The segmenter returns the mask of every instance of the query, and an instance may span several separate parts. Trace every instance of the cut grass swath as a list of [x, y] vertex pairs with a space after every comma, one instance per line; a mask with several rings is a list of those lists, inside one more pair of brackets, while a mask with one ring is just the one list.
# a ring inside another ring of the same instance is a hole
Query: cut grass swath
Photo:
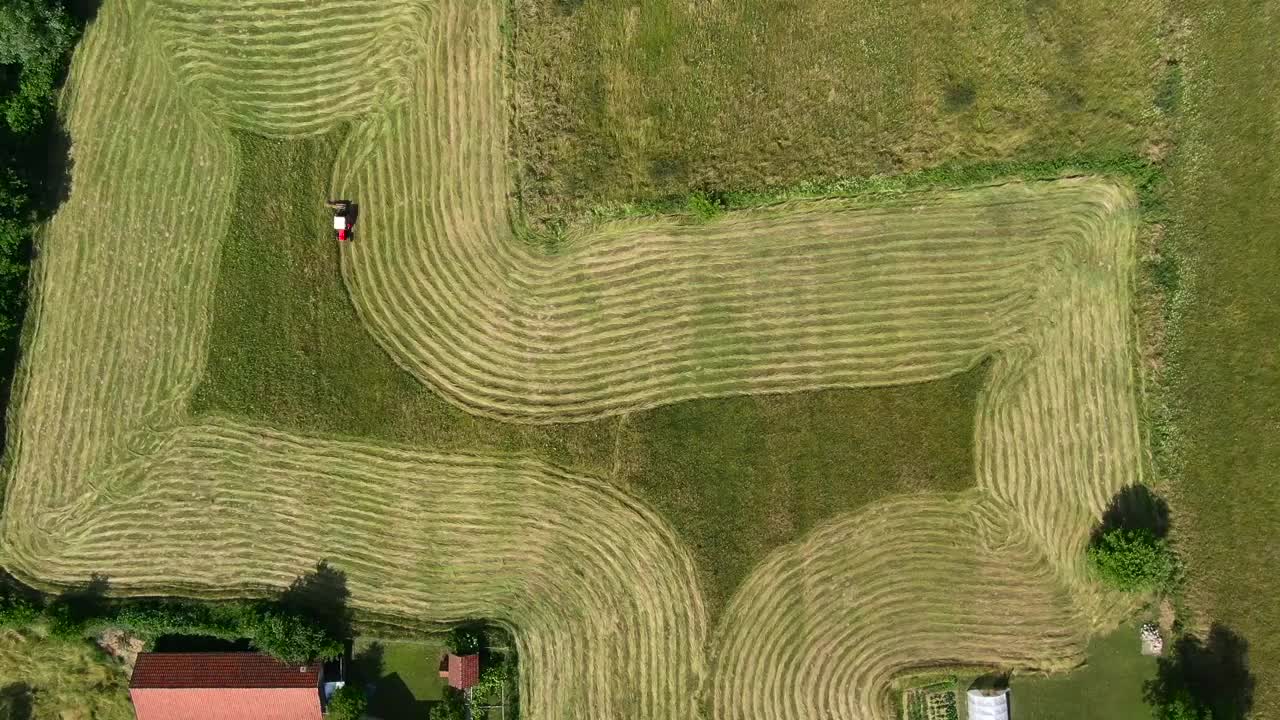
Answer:
[[[77, 154], [74, 195], [48, 229], [37, 266], [36, 326], [22, 374], [3, 532], [4, 564], [30, 580], [57, 586], [103, 572], [120, 593], [226, 596], [283, 585], [325, 553], [347, 576], [357, 609], [439, 623], [483, 615], [512, 626], [521, 647], [521, 704], [530, 717], [691, 718], [705, 706], [716, 717], [880, 716], [892, 673], [931, 661], [993, 662], [1053, 669], [1076, 659], [1090, 630], [1107, 622], [1117, 601], [1094, 590], [1078, 560], [1089, 522], [1115, 490], [1139, 479], [1129, 316], [1134, 211], [1131, 191], [1098, 178], [903, 195], [891, 202], [828, 200], [741, 211], [695, 226], [668, 219], [618, 221], [572, 236], [557, 258], [532, 253], [508, 231], [498, 3], [442, 2], [423, 12], [411, 3], [349, 17], [337, 2], [106, 4], [75, 59], [67, 103]], [[608, 484], [521, 457], [439, 452], [402, 444], [289, 432], [243, 419], [188, 416], [187, 403], [203, 369], [217, 259], [239, 160], [230, 127], [287, 137], [321, 132], [358, 117], [338, 157], [333, 191], [362, 202], [360, 240], [346, 249], [343, 274], [360, 318], [395, 361], [452, 402], [474, 413], [525, 424], [579, 421], [693, 398], [919, 382], [952, 375], [994, 356], [975, 425], [979, 492], [888, 501], [838, 519], [765, 560], [730, 604], [708, 661], [706, 616], [690, 555], [662, 516]], [[379, 78], [368, 95], [351, 95], [362, 114], [324, 116], [312, 100], [342, 58]], [[329, 17], [371, 38], [407, 37], [402, 54], [361, 56], [323, 31]], [[760, 665], [774, 650], [822, 669], [800, 679]], [[974, 578], [981, 593], [944, 602], [932, 588]], [[229, 30], [183, 42], [201, 15]], [[128, 231], [103, 239], [100, 220], [107, 211]], [[896, 650], [887, 632], [910, 619], [911, 631]], [[742, 638], [763, 624], [778, 628], [760, 637], [767, 650]], [[240, 80], [235, 101], [223, 97], [227, 72]], [[1000, 616], [1008, 630], [992, 634], [987, 610]], [[829, 633], [816, 632], [828, 606]]]

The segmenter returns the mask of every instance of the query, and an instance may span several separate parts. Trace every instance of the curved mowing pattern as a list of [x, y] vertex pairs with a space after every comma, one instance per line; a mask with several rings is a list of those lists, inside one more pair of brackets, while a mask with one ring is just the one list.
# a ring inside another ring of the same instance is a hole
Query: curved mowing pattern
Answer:
[[[530, 253], [507, 230], [499, 3], [174, 0], [150, 4], [108, 1], [78, 51], [66, 99], [76, 155], [74, 192], [41, 241], [31, 335], [19, 380], [1, 549], [5, 566], [27, 578], [62, 585], [102, 572], [120, 592], [221, 596], [282, 586], [325, 554], [347, 574], [356, 607], [434, 622], [487, 615], [513, 626], [522, 658], [521, 704], [529, 718], [756, 719], [889, 717], [888, 682], [897, 672], [933, 662], [996, 663], [1053, 670], [1078, 660], [1087, 636], [1122, 602], [1090, 585], [1078, 560], [1088, 524], [1115, 490], [1140, 478], [1128, 300], [1133, 270], [1133, 199], [1126, 190], [1098, 178], [904, 196], [876, 206], [833, 200], [747, 210], [697, 227], [663, 219], [614, 223], [575, 237], [559, 258]], [[345, 248], [343, 274], [369, 330], [406, 369], [469, 411], [521, 422], [574, 421], [702, 396], [928, 381], [995, 357], [974, 430], [980, 489], [957, 496], [913, 495], [835, 520], [761, 563], [710, 637], [689, 554], [664, 519], [616, 488], [524, 458], [442, 455], [429, 450], [299, 434], [217, 417], [189, 418], [186, 401], [201, 375], [218, 254], [239, 161], [227, 127], [300, 136], [355, 120], [335, 172], [335, 189], [361, 201], [360, 241]]]
[[415, 31], [423, 26], [430, 4], [425, 0], [278, 0], [248, 3], [237, 0], [162, 0], [137, 4], [148, 30], [148, 39], [158, 39], [168, 56], [170, 68], [205, 112], [229, 126], [270, 135], [293, 136], [324, 132], [336, 125], [389, 109], [403, 100], [409, 86], [412, 60], [417, 53]]
[[536, 257], [506, 231], [506, 180], [502, 173], [503, 104], [495, 66], [499, 61], [498, 15], [454, 8], [442, 10], [421, 65], [433, 69], [380, 135], [356, 136], [335, 174], [342, 195], [363, 199], [363, 234], [344, 256], [352, 296], [375, 336], [406, 369], [470, 412], [521, 422], [575, 421], [703, 396], [920, 382], [966, 370], [984, 357], [1015, 344], [1043, 309], [1040, 279], [1044, 265], [1115, 198], [1108, 187], [1002, 188], [940, 196], [875, 210], [834, 203], [738, 212], [711, 227], [682, 227], [671, 222], [619, 223], [602, 229], [556, 258]]
[[661, 518], [609, 486], [528, 460], [447, 456], [305, 437], [221, 421], [180, 428], [150, 455], [112, 469], [104, 493], [64, 513], [56, 555], [28, 544], [34, 533], [12, 534], [7, 543], [11, 559], [52, 581], [75, 581], [87, 567], [108, 568], [115, 590], [147, 592], [160, 588], [257, 588], [287, 584], [297, 569], [313, 562], [316, 546], [337, 550], [355, 606], [406, 617], [444, 621], [493, 617], [515, 627], [522, 666], [521, 706], [532, 717], [556, 717], [567, 707], [584, 717], [694, 718], [706, 629], [690, 556]]
[[1011, 511], [974, 492], [958, 498], [921, 496], [883, 503], [818, 530], [801, 543], [776, 552], [752, 574], [729, 607], [716, 640], [717, 671], [712, 699], [716, 717], [746, 720], [877, 717], [890, 704], [889, 683], [894, 674], [919, 667], [922, 657], [953, 664], [991, 664], [1052, 670], [1068, 668], [1082, 660], [1083, 633], [1048, 564], [1018, 526]]

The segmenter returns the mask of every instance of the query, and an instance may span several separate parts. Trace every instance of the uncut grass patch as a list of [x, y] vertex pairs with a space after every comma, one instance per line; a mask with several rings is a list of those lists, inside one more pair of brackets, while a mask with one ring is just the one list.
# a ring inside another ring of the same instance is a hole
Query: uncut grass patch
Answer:
[[1280, 444], [1274, 440], [1280, 417], [1280, 293], [1280, 261], [1276, 230], [1280, 225], [1280, 146], [1276, 141], [1277, 109], [1280, 105], [1280, 63], [1274, 41], [1280, 34], [1280, 8], [1272, 1], [1226, 13], [1217, 3], [1185, 0], [1173, 4], [1194, 28], [1183, 73], [1179, 142], [1171, 163], [1174, 216], [1165, 253], [1170, 284], [1170, 375], [1176, 423], [1168, 459], [1175, 482], [1171, 496], [1174, 521], [1172, 535], [1181, 548], [1189, 580], [1187, 599], [1196, 631], [1218, 622], [1241, 636], [1247, 644], [1249, 669], [1257, 678], [1252, 692], [1228, 716], [1215, 709], [1215, 717], [1237, 718], [1252, 705], [1252, 717], [1280, 717], [1280, 603], [1280, 561], [1272, 548], [1280, 532], [1280, 500], [1275, 481], [1280, 475]]
[[773, 548], [805, 535], [825, 519], [850, 512], [873, 501], [896, 494], [961, 489], [973, 486], [972, 440], [976, 397], [986, 375], [984, 367], [930, 384], [851, 391], [827, 391], [790, 395], [764, 395], [684, 403], [632, 416], [621, 423], [619, 483], [654, 502], [689, 543], [701, 570], [704, 594], [713, 615], [756, 564]]
[[753, 0], [728, 4], [704, 4], [659, 0], [565, 3], [560, 0], [519, 0], [513, 4], [511, 43], [516, 105], [515, 133], [523, 210], [535, 227], [572, 209], [709, 190], [770, 187], [831, 178], [905, 172], [952, 162], [1038, 159], [1089, 152], [1135, 152], [1141, 150], [1154, 123], [1162, 7], [1155, 3], [1058, 2], [1054, 0], [902, 4], [818, 0], [802, 3]]
[[204, 378], [190, 402], [194, 413], [218, 412], [293, 429], [463, 451], [531, 452], [559, 464], [589, 469], [602, 468], [611, 452], [611, 427], [606, 423], [583, 424], [549, 431], [493, 422], [471, 416], [444, 402], [395, 365], [367, 332], [346, 294], [338, 263], [339, 248], [329, 225], [330, 212], [325, 206], [333, 160], [344, 133], [340, 130], [317, 138], [284, 141], [243, 134], [238, 137], [241, 165], [231, 224], [221, 254], [213, 325]]

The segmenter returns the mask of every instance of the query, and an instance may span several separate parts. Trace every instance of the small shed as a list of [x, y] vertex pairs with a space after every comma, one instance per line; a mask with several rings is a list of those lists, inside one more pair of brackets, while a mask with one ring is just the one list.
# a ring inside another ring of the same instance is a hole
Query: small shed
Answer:
[[478, 654], [473, 654], [460, 656], [449, 652], [443, 659], [439, 671], [440, 678], [446, 678], [449, 686], [459, 690], [467, 690], [478, 683], [479, 675], [480, 658]]
[[1009, 689], [970, 689], [967, 694], [968, 720], [1009, 720], [1009, 704], [1008, 699]]

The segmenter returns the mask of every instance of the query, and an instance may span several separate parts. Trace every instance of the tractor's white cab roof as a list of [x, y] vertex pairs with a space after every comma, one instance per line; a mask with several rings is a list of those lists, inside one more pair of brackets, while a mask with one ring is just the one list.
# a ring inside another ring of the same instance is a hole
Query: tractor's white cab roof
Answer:
[[339, 215], [335, 215], [333, 219], [333, 228], [336, 230], [341, 230], [346, 229], [347, 225], [346, 217]]

